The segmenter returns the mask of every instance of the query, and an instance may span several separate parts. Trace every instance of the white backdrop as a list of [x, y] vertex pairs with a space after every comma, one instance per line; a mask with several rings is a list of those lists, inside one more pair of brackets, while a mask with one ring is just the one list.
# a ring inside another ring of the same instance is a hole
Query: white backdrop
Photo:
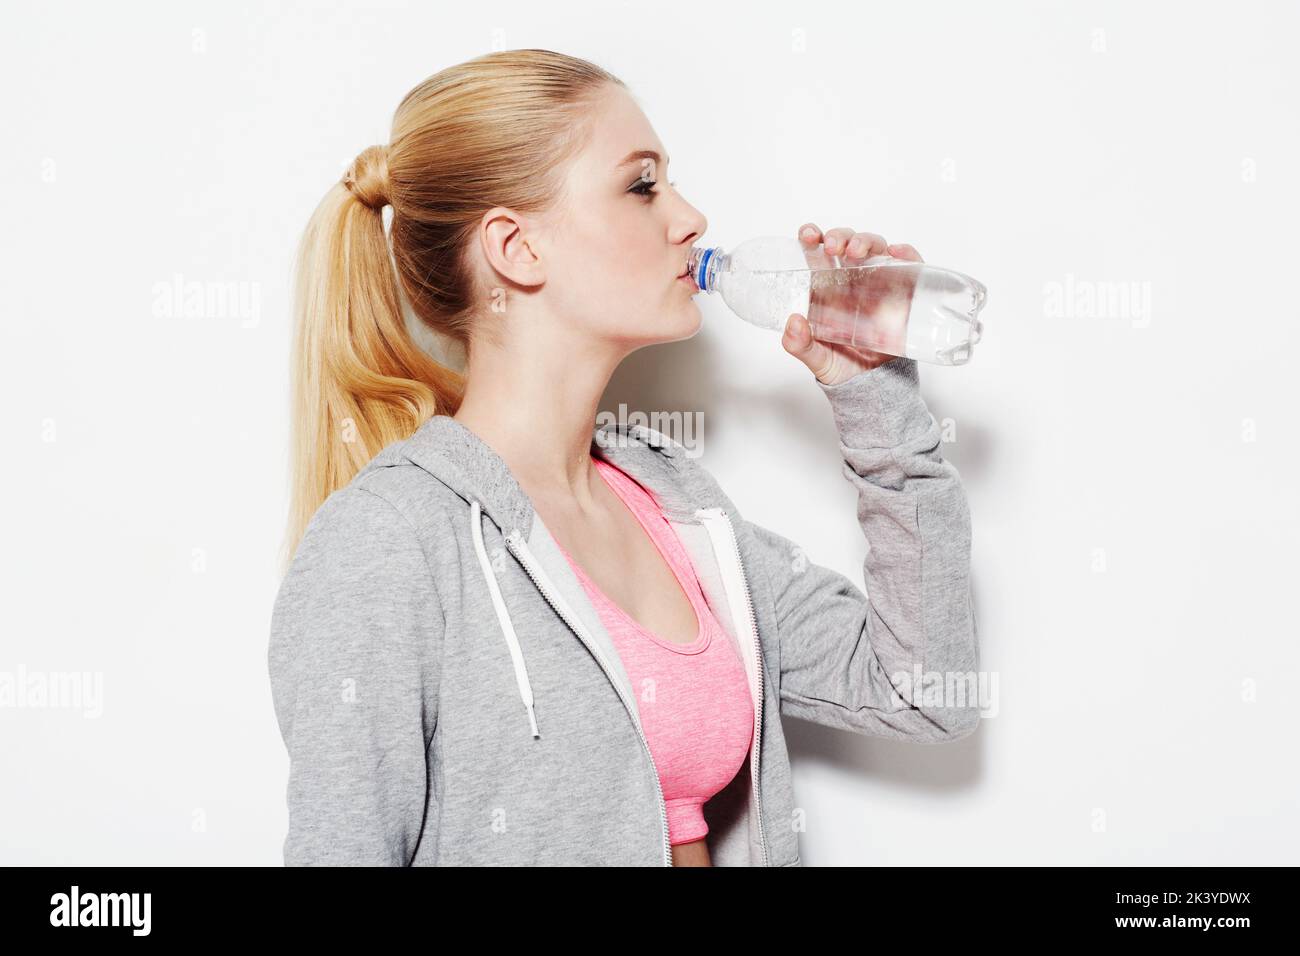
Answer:
[[[1300, 308], [1286, 284], [1297, 274], [1297, 5], [1290, 3], [858, 3], [133, 4], [28, 4], [12, 10], [0, 53], [4, 122], [2, 243], [4, 279], [5, 593], [0, 681], [87, 675], [88, 698], [43, 707], [11, 696], [0, 710], [0, 862], [65, 864], [280, 864], [287, 761], [271, 707], [265, 657], [287, 493], [289, 281], [293, 247], [319, 197], [363, 147], [384, 141], [399, 97], [431, 72], [497, 47], [546, 47], [596, 60], [631, 86], [671, 154], [677, 187], [711, 220], [706, 239], [725, 246], [812, 222], [879, 232], [988, 285], [985, 337], [968, 367], [921, 366], [922, 389], [971, 498], [982, 664], [994, 692], [977, 733], [947, 746], [906, 745], [787, 720], [806, 865], [1295, 863], [1300, 856], [1296, 750], [1296, 385]], [[825, 397], [773, 334], [744, 325], [715, 297], [699, 297], [705, 328], [691, 340], [636, 352], [614, 376], [605, 407], [698, 413], [703, 459], [747, 517], [797, 539], [811, 558], [861, 580], [864, 549]], [[188, 313], [168, 291], [193, 285], [237, 296]]]

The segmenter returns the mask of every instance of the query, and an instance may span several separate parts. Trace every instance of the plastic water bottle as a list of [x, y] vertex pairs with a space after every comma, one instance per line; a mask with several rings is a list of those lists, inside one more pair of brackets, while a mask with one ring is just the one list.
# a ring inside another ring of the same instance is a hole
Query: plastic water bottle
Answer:
[[863, 260], [846, 260], [825, 253], [824, 243], [812, 248], [793, 237], [765, 236], [746, 240], [729, 253], [720, 247], [693, 247], [689, 259], [689, 273], [700, 292], [720, 293], [727, 306], [741, 318], [761, 328], [782, 331], [791, 312], [807, 316], [814, 339], [942, 365], [966, 364], [984, 329], [978, 315], [988, 296], [982, 283], [960, 272], [880, 254]]

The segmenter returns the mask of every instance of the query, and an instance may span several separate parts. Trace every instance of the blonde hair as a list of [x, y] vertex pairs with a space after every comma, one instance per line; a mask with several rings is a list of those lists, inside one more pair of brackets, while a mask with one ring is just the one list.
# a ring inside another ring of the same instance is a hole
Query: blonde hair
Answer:
[[[312, 214], [297, 252], [291, 375], [290, 515], [281, 559], [286, 570], [313, 515], [330, 494], [344, 486], [386, 445], [408, 437], [434, 414], [454, 414], [464, 394], [464, 375], [436, 360], [409, 336], [402, 307], [403, 291], [417, 321], [469, 351], [471, 326], [490, 290], [478, 289], [464, 255], [484, 213], [497, 204], [524, 212], [542, 212], [560, 198], [563, 164], [580, 149], [588, 134], [589, 106], [606, 84], [624, 86], [622, 81], [590, 62], [548, 50], [524, 49], [489, 53], [437, 72], [407, 93], [395, 110], [389, 144], [365, 148]], [[391, 205], [391, 259], [383, 209]]]

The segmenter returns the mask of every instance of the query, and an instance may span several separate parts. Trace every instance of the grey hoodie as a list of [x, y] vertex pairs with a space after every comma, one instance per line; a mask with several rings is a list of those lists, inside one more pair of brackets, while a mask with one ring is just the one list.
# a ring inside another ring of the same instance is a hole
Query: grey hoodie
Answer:
[[[639, 720], [636, 695], [607, 631], [557, 544], [500, 456], [456, 419], [437, 414], [407, 439], [390, 444], [319, 507], [306, 530], [274, 602], [268, 660], [276, 718], [289, 755], [286, 865], [671, 865], [666, 808], [657, 773]], [[799, 824], [781, 715], [860, 733], [933, 744], [964, 737], [978, 725], [978, 642], [970, 591], [971, 518], [959, 473], [940, 453], [940, 430], [920, 395], [916, 361], [900, 357], [834, 386], [823, 385], [839, 433], [844, 475], [858, 491], [857, 517], [868, 542], [864, 592], [842, 574], [809, 561], [795, 542], [743, 518], [709, 472], [679, 444], [642, 425], [595, 428], [592, 447], [653, 493], [692, 558], [704, 595], [743, 660], [754, 698], [755, 730], [750, 753], [731, 784], [704, 805], [713, 865], [800, 866]]]

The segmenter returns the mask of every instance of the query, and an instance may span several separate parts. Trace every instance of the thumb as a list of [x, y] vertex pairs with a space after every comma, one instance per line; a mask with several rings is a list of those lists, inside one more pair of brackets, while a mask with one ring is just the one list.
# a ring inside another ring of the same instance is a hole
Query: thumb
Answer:
[[822, 358], [817, 354], [820, 344], [813, 339], [807, 318], [798, 313], [792, 313], [788, 319], [782, 339], [782, 343], [785, 350], [799, 359], [815, 373], [822, 363]]
[[786, 351], [800, 360], [819, 381], [834, 364], [834, 356], [827, 346], [813, 338], [810, 325], [806, 317], [798, 313], [792, 313], [788, 319], [782, 339], [783, 346]]

